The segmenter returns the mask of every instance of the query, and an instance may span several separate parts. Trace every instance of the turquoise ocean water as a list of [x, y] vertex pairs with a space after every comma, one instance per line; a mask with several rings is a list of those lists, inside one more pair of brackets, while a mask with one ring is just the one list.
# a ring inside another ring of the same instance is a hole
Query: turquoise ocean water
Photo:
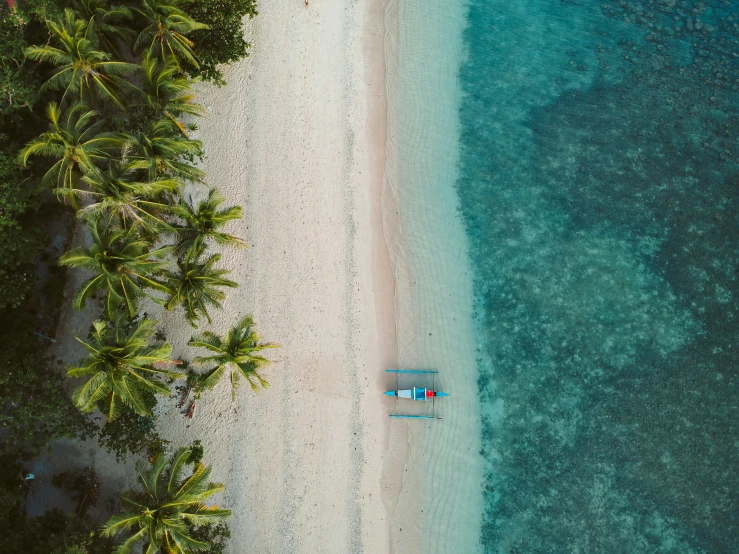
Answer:
[[480, 545], [490, 553], [698, 553], [739, 552], [739, 194], [739, 2], [718, 0], [469, 0], [458, 81], [461, 91], [456, 189], [474, 277], [474, 311], [485, 470]]
[[485, 553], [615, 552], [739, 552], [739, 210], [739, 2], [718, 0], [470, 0], [463, 37], [465, 54], [457, 78], [462, 92], [457, 190], [474, 276], [474, 311], [483, 426], [481, 441], [485, 462], [484, 509], [479, 540]]

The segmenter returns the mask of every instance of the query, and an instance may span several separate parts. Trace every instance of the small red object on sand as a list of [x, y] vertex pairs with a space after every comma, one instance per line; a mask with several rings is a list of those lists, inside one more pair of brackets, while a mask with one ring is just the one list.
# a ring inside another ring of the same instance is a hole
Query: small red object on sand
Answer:
[[195, 401], [191, 401], [190, 405], [188, 409], [187, 416], [188, 418], [192, 418], [194, 413], [195, 405]]

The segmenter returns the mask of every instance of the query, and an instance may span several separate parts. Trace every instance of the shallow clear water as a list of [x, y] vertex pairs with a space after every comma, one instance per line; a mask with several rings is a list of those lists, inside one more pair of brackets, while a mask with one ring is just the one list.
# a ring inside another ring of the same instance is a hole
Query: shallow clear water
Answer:
[[466, 55], [461, 65], [460, 152], [456, 185], [474, 276], [474, 310], [483, 425], [481, 450], [485, 460], [484, 509], [480, 539], [484, 552], [526, 553], [579, 552], [739, 552], [739, 340], [737, 279], [739, 272], [739, 3], [719, 0], [599, 0], [471, 0], [464, 40]]

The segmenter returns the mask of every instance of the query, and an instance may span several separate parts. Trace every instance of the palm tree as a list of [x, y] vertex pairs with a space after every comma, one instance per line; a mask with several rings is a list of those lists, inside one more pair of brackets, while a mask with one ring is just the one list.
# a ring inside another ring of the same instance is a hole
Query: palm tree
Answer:
[[209, 323], [213, 323], [207, 309], [213, 307], [220, 308], [225, 295], [223, 291], [217, 289], [217, 287], [237, 287], [238, 283], [224, 278], [231, 271], [222, 269], [215, 269], [214, 265], [222, 258], [219, 254], [213, 254], [204, 261], [200, 261], [203, 251], [194, 252], [177, 260], [177, 271], [168, 271], [165, 276], [170, 297], [164, 304], [169, 311], [179, 304], [185, 309], [187, 320], [195, 328], [201, 317], [205, 316]]
[[191, 526], [217, 523], [231, 516], [231, 510], [205, 506], [204, 501], [213, 495], [224, 490], [224, 484], [207, 482], [212, 470], [201, 463], [194, 464], [192, 475], [184, 477], [184, 470], [192, 453], [190, 448], [179, 448], [169, 459], [160, 454], [151, 462], [151, 467], [145, 467], [143, 460], [136, 463], [136, 467], [143, 490], [125, 492], [121, 497], [123, 513], [113, 516], [103, 525], [102, 535], [109, 537], [124, 531], [136, 531], [117, 546], [114, 554], [128, 554], [135, 544], [142, 540], [146, 543], [145, 554], [155, 554], [159, 552], [170, 554], [188, 554], [207, 549], [210, 543], [195, 540], [190, 534]]
[[182, 135], [178, 128], [168, 119], [161, 119], [152, 123], [147, 131], [136, 138], [130, 137], [135, 150], [132, 159], [145, 162], [149, 175], [150, 181], [163, 176], [195, 181], [202, 181], [206, 175], [203, 171], [188, 163], [180, 160], [184, 159], [191, 159], [202, 154], [202, 143], [196, 140], [192, 140]]
[[144, 56], [141, 63], [144, 73], [144, 86], [143, 93], [146, 106], [160, 115], [170, 119], [182, 133], [186, 135], [186, 125], [179, 119], [184, 115], [202, 116], [205, 112], [202, 106], [193, 102], [192, 84], [196, 81], [187, 78], [181, 74], [176, 62], [171, 56], [160, 62], [147, 51]]
[[149, 182], [140, 182], [136, 180], [136, 175], [143, 166], [140, 162], [120, 161], [110, 164], [107, 170], [93, 171], [81, 178], [92, 190], [69, 189], [69, 193], [78, 197], [94, 198], [93, 202], [78, 210], [77, 216], [94, 222], [99, 219], [107, 226], [118, 226], [127, 229], [138, 225], [149, 234], [153, 235], [162, 230], [172, 230], [165, 216], [173, 210], [171, 204], [162, 198], [163, 194], [175, 192], [181, 184], [174, 179], [164, 178]]
[[170, 366], [179, 363], [170, 359], [172, 347], [168, 344], [151, 340], [155, 333], [155, 322], [148, 319], [137, 320], [127, 320], [125, 315], [118, 313], [112, 322], [95, 321], [88, 342], [76, 337], [88, 352], [88, 356], [75, 366], [68, 367], [67, 373], [68, 377], [87, 377], [86, 381], [73, 392], [73, 402], [82, 412], [91, 412], [99, 405], [109, 422], [120, 415], [122, 408], [130, 409], [143, 416], [150, 415], [142, 397], [142, 392], [146, 391], [166, 395], [170, 394], [169, 386], [153, 378], [159, 376], [182, 378], [184, 374], [161, 369], [161, 365]]
[[261, 350], [280, 347], [276, 344], [259, 342], [260, 338], [253, 329], [255, 324], [251, 316], [247, 316], [228, 332], [224, 340], [209, 331], [190, 339], [188, 346], [207, 348], [213, 355], [197, 357], [192, 362], [202, 364], [214, 362], [217, 366], [208, 372], [198, 388], [204, 390], [213, 388], [221, 379], [226, 372], [230, 372], [230, 379], [232, 387], [232, 402], [235, 397], [237, 389], [240, 383], [240, 377], [245, 377], [254, 392], [259, 392], [259, 387], [268, 388], [270, 384], [258, 374], [259, 368], [269, 363], [267, 359], [258, 354]]
[[75, 0], [74, 8], [83, 19], [94, 20], [94, 24], [100, 38], [108, 51], [120, 53], [114, 41], [119, 40], [127, 44], [135, 37], [135, 32], [122, 22], [132, 19], [132, 9], [122, 5], [110, 6], [108, 0]]
[[55, 74], [43, 85], [42, 89], [64, 89], [62, 103], [66, 99], [68, 94], [79, 94], [79, 101], [86, 100], [85, 96], [94, 102], [94, 97], [99, 96], [104, 100], [111, 101], [118, 105], [121, 109], [125, 109], [117, 94], [118, 86], [123, 82], [117, 76], [133, 72], [139, 67], [135, 64], [111, 60], [111, 54], [98, 49], [98, 40], [92, 19], [87, 21], [78, 18], [73, 10], [66, 8], [62, 18], [56, 21], [48, 21], [47, 25], [51, 33], [59, 44], [60, 48], [48, 45], [28, 47], [25, 52], [28, 57], [35, 60], [48, 62], [56, 67]]
[[182, 252], [190, 250], [198, 251], [204, 247], [209, 239], [220, 245], [233, 244], [246, 247], [246, 243], [242, 239], [218, 230], [230, 221], [242, 218], [242, 209], [239, 205], [222, 209], [218, 208], [226, 199], [215, 189], [210, 189], [207, 199], [200, 202], [195, 206], [190, 198], [190, 203], [181, 200], [175, 208], [175, 213], [184, 223], [174, 227], [178, 236], [176, 250]]
[[73, 188], [80, 174], [88, 173], [97, 165], [108, 161], [113, 150], [119, 148], [124, 142], [122, 138], [114, 133], [102, 132], [101, 128], [104, 122], [97, 118], [97, 112], [89, 109], [84, 103], [73, 104], [63, 117], [58, 105], [52, 101], [48, 106], [46, 112], [51, 124], [48, 131], [30, 142], [21, 152], [19, 157], [22, 164], [26, 166], [29, 158], [34, 154], [59, 159], [46, 173], [43, 178], [45, 185], [55, 182], [58, 189]]
[[78, 310], [84, 308], [86, 300], [98, 290], [104, 290], [106, 294], [105, 309], [106, 317], [110, 318], [117, 310], [124, 303], [132, 318], [137, 312], [138, 299], [146, 295], [146, 288], [167, 292], [168, 288], [154, 277], [164, 271], [166, 264], [160, 260], [173, 249], [168, 246], [154, 249], [151, 242], [141, 237], [135, 226], [128, 229], [117, 229], [99, 221], [90, 227], [93, 241], [91, 248], [78, 247], [60, 256], [59, 263], [64, 266], [89, 269], [96, 274], [83, 284], [73, 300], [73, 307]]
[[171, 55], [179, 66], [178, 57], [183, 57], [195, 67], [199, 67], [193, 48], [193, 43], [185, 35], [196, 30], [206, 29], [207, 25], [195, 21], [178, 7], [179, 0], [142, 0], [142, 7], [135, 10], [145, 18], [148, 24], [140, 33], [134, 45], [135, 50], [145, 47], [163, 59]]

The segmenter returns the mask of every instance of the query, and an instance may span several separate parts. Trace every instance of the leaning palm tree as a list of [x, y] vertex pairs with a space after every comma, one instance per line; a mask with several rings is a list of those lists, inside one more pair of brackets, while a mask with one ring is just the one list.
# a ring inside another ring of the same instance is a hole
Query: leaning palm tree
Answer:
[[103, 525], [102, 535], [108, 537], [127, 531], [134, 531], [118, 545], [115, 554], [128, 554], [135, 544], [143, 540], [145, 544], [144, 554], [155, 554], [160, 552], [168, 554], [187, 554], [208, 549], [209, 543], [196, 540], [190, 534], [192, 526], [217, 523], [231, 516], [230, 510], [206, 506], [203, 501], [224, 490], [223, 484], [207, 482], [212, 470], [201, 463], [194, 464], [192, 475], [185, 477], [184, 470], [192, 453], [190, 448], [179, 448], [169, 459], [160, 454], [151, 462], [151, 467], [146, 467], [143, 461], [137, 462], [136, 467], [143, 490], [129, 490], [120, 497], [124, 512], [113, 516]]
[[117, 104], [120, 108], [125, 109], [118, 95], [118, 87], [124, 82], [117, 77], [137, 70], [138, 65], [125, 62], [112, 60], [109, 53], [99, 49], [98, 40], [92, 20], [79, 19], [73, 10], [67, 8], [60, 20], [47, 22], [47, 26], [59, 47], [49, 45], [28, 47], [25, 52], [29, 58], [50, 63], [56, 67], [55, 72], [41, 89], [63, 89], [62, 102], [77, 96], [77, 100], [94, 102], [97, 97]]
[[52, 101], [48, 106], [46, 112], [51, 123], [49, 130], [30, 142], [20, 153], [20, 161], [25, 166], [31, 156], [38, 155], [57, 159], [56, 163], [47, 171], [42, 180], [47, 185], [54, 183], [58, 189], [74, 188], [80, 175], [92, 171], [96, 165], [105, 164], [115, 149], [120, 148], [124, 141], [119, 135], [102, 131], [103, 121], [97, 118], [97, 112], [89, 109], [84, 103], [77, 103], [71, 106], [63, 116], [59, 106]]
[[192, 361], [197, 364], [215, 363], [216, 367], [208, 371], [198, 388], [204, 390], [213, 388], [228, 371], [230, 377], [233, 402], [240, 382], [240, 377], [244, 377], [255, 392], [259, 392], [259, 387], [268, 388], [270, 384], [258, 374], [258, 369], [270, 362], [258, 353], [269, 348], [278, 348], [277, 344], [259, 342], [260, 338], [253, 329], [255, 325], [251, 316], [247, 316], [229, 331], [224, 339], [210, 332], [205, 332], [198, 336], [191, 338], [189, 346], [205, 348], [214, 354], [207, 356], [197, 357]]
[[224, 278], [231, 271], [214, 267], [221, 257], [219, 254], [214, 254], [202, 261], [203, 250], [192, 252], [177, 260], [177, 271], [166, 271], [166, 281], [168, 289], [169, 297], [164, 304], [167, 309], [171, 310], [178, 305], [182, 305], [185, 310], [186, 316], [190, 324], [195, 328], [203, 315], [211, 324], [212, 321], [208, 311], [210, 307], [220, 308], [222, 301], [225, 297], [225, 293], [218, 289], [224, 287], [237, 287], [238, 283]]
[[150, 181], [162, 176], [194, 181], [202, 181], [206, 173], [184, 160], [188, 160], [201, 155], [202, 151], [202, 142], [195, 140], [191, 140], [183, 135], [170, 119], [161, 119], [152, 123], [147, 131], [143, 132], [137, 137], [128, 137], [134, 149], [133, 160], [140, 160], [146, 164]]
[[195, 205], [190, 198], [190, 202], [180, 201], [173, 211], [183, 223], [174, 226], [177, 236], [176, 252], [185, 252], [192, 250], [197, 251], [203, 248], [209, 240], [221, 245], [233, 244], [246, 247], [246, 242], [235, 236], [220, 231], [219, 229], [230, 221], [242, 218], [242, 209], [239, 205], [226, 208], [218, 208], [226, 199], [215, 189], [210, 189], [207, 199]]
[[119, 226], [125, 229], [138, 226], [152, 236], [161, 230], [172, 230], [166, 215], [172, 212], [172, 205], [163, 197], [165, 193], [173, 193], [181, 186], [178, 180], [166, 178], [141, 183], [136, 177], [143, 164], [130, 161], [118, 161], [110, 164], [107, 170], [92, 171], [81, 179], [91, 190], [70, 189], [68, 194], [93, 200], [77, 212], [78, 217], [93, 222], [99, 219], [107, 226]]
[[132, 318], [137, 313], [138, 299], [147, 295], [147, 290], [152, 289], [167, 292], [168, 288], [156, 279], [156, 275], [162, 273], [167, 264], [161, 260], [171, 251], [171, 247], [167, 246], [154, 249], [151, 243], [140, 235], [137, 228], [119, 229], [107, 226], [99, 220], [90, 227], [93, 245], [89, 248], [79, 247], [71, 250], [60, 257], [59, 263], [64, 266], [91, 270], [95, 275], [83, 284], [73, 299], [73, 307], [78, 310], [84, 308], [87, 299], [99, 290], [105, 291], [105, 316], [111, 318], [121, 305], [125, 305]]
[[164, 60], [168, 56], [172, 56], [176, 62], [178, 57], [184, 58], [195, 67], [199, 67], [193, 48], [193, 43], [185, 35], [196, 30], [206, 29], [207, 25], [197, 22], [178, 7], [180, 0], [142, 0], [141, 7], [135, 10], [147, 21], [148, 25], [140, 32], [134, 46], [135, 50], [147, 48]]
[[117, 417], [124, 408], [132, 410], [139, 415], [150, 415], [142, 396], [144, 391], [166, 395], [170, 394], [169, 387], [154, 377], [183, 378], [184, 374], [162, 369], [161, 366], [172, 366], [181, 362], [170, 359], [172, 347], [168, 344], [151, 340], [155, 334], [155, 322], [148, 319], [128, 320], [127, 315], [118, 313], [111, 322], [95, 321], [88, 342], [76, 337], [88, 352], [88, 357], [80, 361], [78, 365], [68, 367], [67, 372], [68, 377], [87, 377], [86, 381], [73, 392], [73, 402], [82, 412], [92, 412], [97, 406], [104, 412], [109, 422]]
[[182, 75], [175, 60], [170, 56], [163, 61], [157, 59], [147, 51], [144, 56], [141, 63], [144, 73], [144, 84], [142, 92], [146, 106], [159, 115], [170, 119], [182, 133], [186, 135], [186, 126], [181, 120], [183, 115], [201, 116], [206, 112], [203, 107], [193, 101], [195, 96], [192, 90], [192, 85], [195, 81]]

